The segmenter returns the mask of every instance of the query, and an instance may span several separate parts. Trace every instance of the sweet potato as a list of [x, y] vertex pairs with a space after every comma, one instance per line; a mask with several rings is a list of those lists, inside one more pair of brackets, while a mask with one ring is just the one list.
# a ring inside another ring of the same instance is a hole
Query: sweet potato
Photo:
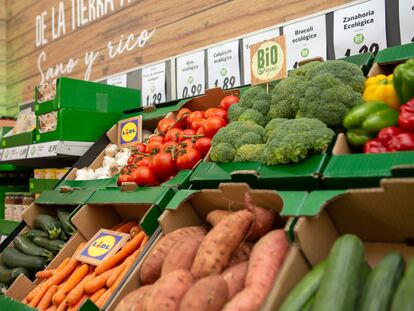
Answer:
[[160, 277], [163, 263], [170, 250], [174, 245], [178, 241], [182, 239], [190, 236], [205, 235], [206, 231], [204, 227], [198, 226], [192, 226], [190, 227], [184, 227], [176, 230], [168, 234], [159, 240], [157, 244], [153, 248], [143, 263], [140, 273], [140, 279], [142, 284], [152, 284]]
[[175, 270], [182, 269], [190, 271], [196, 254], [205, 235], [201, 235], [199, 236], [189, 237], [179, 241], [172, 247], [165, 259], [162, 268], [161, 275], [164, 275], [170, 272]]
[[186, 270], [180, 269], [169, 273], [163, 276], [154, 284], [152, 289], [148, 297], [146, 302], [145, 311], [178, 311], [181, 301], [183, 297], [187, 291], [192, 285], [192, 276], [190, 272]]
[[199, 249], [197, 252], [191, 271], [194, 277], [199, 278], [214, 274], [219, 274], [228, 266], [231, 255], [239, 246], [244, 239], [251, 226], [253, 219], [253, 214], [247, 210], [240, 210], [226, 217], [208, 232], [201, 244]]
[[207, 216], [207, 220], [213, 227], [215, 226], [222, 220], [229, 215], [233, 213], [234, 213], [234, 211], [226, 210], [221, 210], [217, 209], [210, 212]]
[[148, 297], [153, 285], [145, 285], [133, 291], [126, 296], [120, 301], [115, 310], [116, 311], [144, 311], [147, 297]]
[[248, 261], [250, 257], [251, 251], [253, 247], [253, 244], [251, 243], [241, 243], [239, 247], [235, 250], [231, 256], [231, 258], [229, 264], [230, 267], [244, 261]]
[[245, 283], [245, 288], [232, 298], [225, 306], [223, 310], [228, 311], [258, 310], [268, 294], [272, 287], [288, 250], [288, 243], [283, 230], [275, 230], [268, 233], [257, 242], [253, 248], [248, 267]]
[[226, 282], [222, 276], [218, 275], [214, 275], [203, 278], [199, 280], [187, 291], [182, 300], [180, 306], [179, 311], [191, 311], [195, 310], [200, 311], [220, 311], [228, 299], [228, 288]]
[[244, 261], [225, 270], [221, 275], [223, 277], [227, 284], [229, 292], [229, 300], [244, 288], [245, 279], [247, 274], [248, 265], [248, 261]]

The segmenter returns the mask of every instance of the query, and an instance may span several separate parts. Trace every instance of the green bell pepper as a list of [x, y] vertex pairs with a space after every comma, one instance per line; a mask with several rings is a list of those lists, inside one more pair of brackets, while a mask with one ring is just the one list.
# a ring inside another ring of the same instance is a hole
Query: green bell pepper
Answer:
[[362, 147], [368, 140], [372, 139], [372, 136], [367, 132], [361, 129], [349, 129], [346, 134], [346, 138], [349, 144], [354, 147]]
[[361, 128], [362, 124], [368, 116], [373, 114], [379, 111], [386, 110], [390, 109], [389, 105], [381, 101], [371, 101], [373, 102], [368, 102], [354, 107], [345, 117], [343, 121], [343, 124], [346, 129], [352, 129]]
[[399, 65], [394, 69], [393, 76], [393, 81], [394, 87], [399, 98], [402, 104], [407, 103], [410, 99], [414, 98], [414, 59], [409, 59], [404, 63]]

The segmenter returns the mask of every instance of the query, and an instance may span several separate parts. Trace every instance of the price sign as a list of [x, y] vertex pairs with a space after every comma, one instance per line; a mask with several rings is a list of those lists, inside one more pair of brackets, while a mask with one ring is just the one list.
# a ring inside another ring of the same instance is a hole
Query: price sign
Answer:
[[28, 146], [27, 145], [25, 146], [21, 146], [17, 147], [9, 148], [4, 149], [3, 157], [2, 161], [12, 160], [25, 159], [27, 155]]
[[334, 12], [334, 45], [336, 58], [347, 57], [351, 55], [359, 54], [367, 52], [377, 53], [378, 51], [387, 47], [386, 36], [385, 7], [385, 0], [373, 0], [339, 10]]
[[122, 87], [127, 87], [127, 74], [123, 74], [115, 77], [112, 77], [107, 79], [107, 84], [110, 85]]
[[326, 43], [326, 28], [325, 15], [308, 19], [294, 24], [288, 25], [284, 27], [284, 33], [286, 37], [287, 63], [287, 69], [297, 68], [299, 62], [309, 58], [320, 57], [326, 59], [326, 52], [327, 48]]
[[0, 149], [0, 160], [2, 160], [4, 151], [4, 149]]
[[399, 18], [401, 38], [401, 43], [404, 44], [414, 42], [414, 0], [399, 0]]
[[219, 46], [208, 49], [207, 53], [208, 57], [208, 88], [216, 87], [220, 87], [223, 89], [227, 89], [236, 87], [240, 85], [239, 51], [239, 41], [234, 41]]
[[156, 105], [166, 101], [166, 88], [165, 84], [166, 78], [166, 64], [167, 63], [163, 62], [152, 66], [146, 67], [142, 69], [142, 106]]
[[30, 145], [27, 156], [27, 158], [33, 158], [48, 157], [57, 156], [58, 152], [58, 147], [59, 141], [51, 141], [53, 142], [49, 142], [43, 143]]
[[287, 76], [286, 63], [286, 57], [285, 36], [279, 36], [279, 37], [251, 45], [250, 49], [251, 61], [251, 84], [254, 85], [266, 83], [275, 80], [284, 78]]
[[257, 43], [274, 38], [280, 35], [280, 31], [278, 27], [277, 29], [268, 30], [268, 31], [260, 33], [261, 34], [253, 35], [242, 39], [243, 53], [244, 75], [244, 84], [250, 84], [251, 82], [250, 56], [250, 46]]
[[141, 115], [133, 117], [126, 119], [118, 121], [118, 143], [121, 147], [125, 147], [132, 146], [138, 143], [142, 142], [142, 117]]
[[177, 76], [177, 98], [184, 98], [193, 97], [204, 93], [205, 87], [205, 70], [204, 65], [205, 59], [205, 55], [204, 51], [200, 51], [195, 53], [181, 57], [177, 58], [176, 68]]

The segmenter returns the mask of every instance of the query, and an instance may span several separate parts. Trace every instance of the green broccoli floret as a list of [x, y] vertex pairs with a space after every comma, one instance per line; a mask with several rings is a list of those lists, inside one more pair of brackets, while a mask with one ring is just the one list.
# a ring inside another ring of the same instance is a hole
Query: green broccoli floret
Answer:
[[257, 162], [262, 162], [263, 160], [263, 156], [266, 145], [264, 144], [245, 144], [247, 145], [242, 145], [236, 152], [236, 154], [234, 158], [234, 162], [246, 162], [250, 161]]
[[211, 160], [215, 162], [232, 162], [236, 153], [236, 150], [231, 144], [223, 142], [225, 143], [220, 143], [214, 146], [213, 145], [211, 149], [210, 156]]
[[245, 91], [240, 98], [239, 105], [245, 108], [252, 108], [256, 96], [263, 93], [266, 93], [265, 89], [263, 87], [259, 86], [254, 86], [256, 87], [252, 87]]
[[243, 132], [253, 132], [257, 134], [261, 137], [263, 137], [264, 133], [264, 128], [261, 126], [253, 122], [249, 121], [237, 121], [240, 122], [240, 127], [244, 128]]
[[329, 126], [334, 127], [341, 125], [343, 119], [349, 110], [363, 101], [360, 93], [354, 91], [350, 86], [343, 83], [333, 75], [329, 73], [325, 73], [324, 75], [319, 75], [309, 81], [308, 86], [304, 95], [300, 102], [300, 106], [296, 115], [297, 118], [315, 118], [320, 120]]
[[[259, 99], [261, 100], [256, 100], [252, 107], [252, 109], [253, 109], [259, 112], [263, 115], [265, 116], [268, 114], [270, 106], [270, 100], [269, 100]], [[266, 95], [268, 95], [267, 93]], [[258, 124], [260, 124], [259, 122]], [[269, 96], [270, 98], [270, 95]]]
[[250, 108], [245, 110], [244, 111], [239, 117], [239, 121], [251, 121], [262, 126], [265, 126], [267, 122], [267, 118], [261, 113], [259, 111]]
[[214, 146], [220, 143], [225, 143], [223, 142], [229, 143], [233, 145], [240, 137], [240, 132], [239, 130], [225, 127], [220, 129], [219, 130], [214, 136], [211, 142], [211, 145]]
[[309, 152], [309, 144], [307, 140], [302, 136], [293, 133], [285, 135], [285, 138], [281, 140], [277, 139], [273, 139], [268, 142], [265, 149], [264, 154], [264, 161], [266, 165], [271, 165], [286, 164], [292, 162], [298, 162], [304, 160], [308, 156]]
[[310, 70], [315, 68], [322, 64], [322, 62], [318, 61], [313, 61], [297, 68], [298, 69], [291, 70], [289, 73], [289, 77], [303, 77], [307, 78], [307, 75]]
[[237, 103], [230, 106], [227, 112], [227, 117], [230, 123], [238, 120], [239, 117], [245, 109], [245, 108], [238, 103]]
[[363, 92], [365, 78], [361, 70], [357, 65], [341, 60], [334, 60], [332, 61], [321, 62], [319, 66], [315, 66], [309, 69], [306, 74], [308, 79], [312, 79], [318, 76], [323, 76], [327, 74], [331, 74], [345, 84], [351, 87], [355, 91], [361, 93]]
[[239, 135], [238, 139], [233, 145], [236, 149], [240, 148], [242, 145], [251, 144], [260, 144], [264, 141], [262, 141], [262, 136], [257, 134], [258, 133], [251, 132], [247, 132], [240, 135]]

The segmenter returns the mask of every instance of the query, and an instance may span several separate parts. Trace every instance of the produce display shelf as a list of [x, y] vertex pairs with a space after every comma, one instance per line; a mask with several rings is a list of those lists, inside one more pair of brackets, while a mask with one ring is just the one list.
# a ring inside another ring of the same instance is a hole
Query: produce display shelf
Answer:
[[16, 228], [19, 223], [19, 222], [2, 219], [0, 219], [0, 235], [8, 235]]
[[57, 184], [60, 181], [57, 179], [37, 179], [31, 178], [29, 181], [29, 188], [30, 192], [35, 193], [40, 193], [46, 190], [50, 190], [54, 188]]

